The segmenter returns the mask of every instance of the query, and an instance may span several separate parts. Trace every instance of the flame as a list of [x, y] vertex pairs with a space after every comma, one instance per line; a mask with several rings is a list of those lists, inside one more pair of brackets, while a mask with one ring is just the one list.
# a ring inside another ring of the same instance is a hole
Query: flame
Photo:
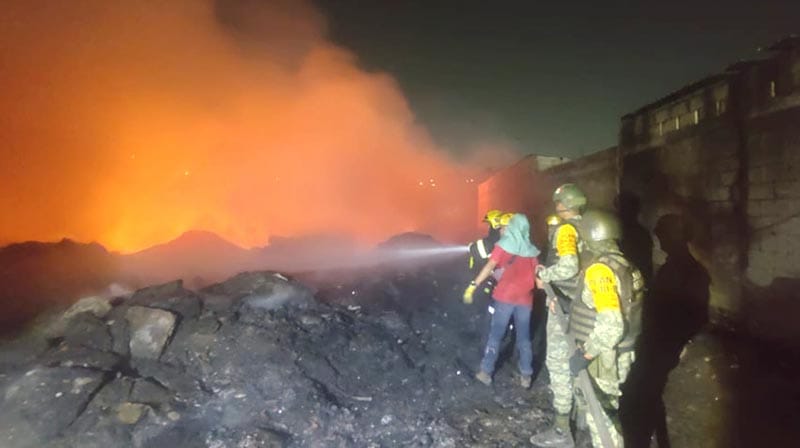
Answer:
[[1, 86], [0, 128], [6, 142], [0, 147], [0, 209], [14, 218], [0, 222], [0, 240], [73, 238], [98, 241], [111, 249], [130, 252], [163, 242], [191, 229], [207, 229], [243, 246], [264, 245], [272, 235], [288, 236], [322, 232], [352, 234], [364, 241], [376, 241], [398, 232], [417, 230], [450, 240], [474, 231], [475, 184], [466, 180], [478, 176], [475, 166], [455, 162], [419, 125], [395, 80], [390, 75], [362, 70], [354, 54], [326, 40], [324, 19], [307, 3], [298, 1], [213, 3], [209, 1], [111, 2], [100, 0], [65, 2], [16, 0], [5, 2], [0, 24]]

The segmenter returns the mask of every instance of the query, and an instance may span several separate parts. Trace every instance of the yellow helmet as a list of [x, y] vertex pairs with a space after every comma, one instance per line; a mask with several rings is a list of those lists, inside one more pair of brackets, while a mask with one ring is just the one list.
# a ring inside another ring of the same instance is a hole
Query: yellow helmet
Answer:
[[508, 225], [511, 219], [514, 215], [515, 214], [510, 212], [502, 215], [499, 219], [500, 226], [504, 227]]
[[546, 217], [546, 224], [549, 226], [555, 226], [561, 223], [561, 220], [557, 215], [553, 214]]
[[488, 222], [492, 228], [497, 229], [500, 225], [500, 218], [503, 213], [501, 210], [494, 209], [487, 212], [484, 218], [484, 222]]

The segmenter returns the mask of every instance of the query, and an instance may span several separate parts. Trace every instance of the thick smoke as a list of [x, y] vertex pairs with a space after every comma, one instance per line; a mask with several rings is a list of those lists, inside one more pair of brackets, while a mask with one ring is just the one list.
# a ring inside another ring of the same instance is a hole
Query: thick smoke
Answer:
[[347, 233], [369, 243], [399, 232], [417, 230], [450, 240], [472, 232], [476, 221], [474, 169], [452, 161], [417, 122], [395, 81], [388, 74], [367, 72], [359, 67], [355, 55], [325, 39], [325, 20], [311, 5], [300, 1], [126, 1], [84, 0], [72, 2], [13, 0], [4, 2], [0, 16], [0, 129], [5, 140], [0, 147], [0, 208], [9, 219], [0, 221], [0, 240], [72, 238], [97, 241], [114, 250], [133, 251], [164, 241], [192, 229], [207, 229], [243, 246], [266, 244], [270, 236], [315, 233]]

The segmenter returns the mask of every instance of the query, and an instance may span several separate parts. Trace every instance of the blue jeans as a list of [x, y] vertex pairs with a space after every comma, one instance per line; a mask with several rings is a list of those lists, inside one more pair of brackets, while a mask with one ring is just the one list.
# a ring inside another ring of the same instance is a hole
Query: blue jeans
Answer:
[[498, 301], [494, 301], [495, 312], [492, 316], [489, 335], [483, 358], [481, 362], [481, 370], [492, 375], [499, 353], [500, 345], [509, 323], [513, 315], [516, 333], [516, 347], [519, 353], [519, 370], [522, 375], [529, 376], [533, 373], [532, 363], [533, 359], [532, 346], [530, 336], [530, 320], [532, 308], [528, 306], [514, 305]]

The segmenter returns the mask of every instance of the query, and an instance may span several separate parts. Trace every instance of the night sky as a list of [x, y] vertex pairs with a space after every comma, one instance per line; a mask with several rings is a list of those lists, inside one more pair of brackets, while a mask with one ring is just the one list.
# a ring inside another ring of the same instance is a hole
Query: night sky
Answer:
[[756, 49], [800, 30], [800, 1], [769, 0], [725, 9], [678, 1], [652, 3], [658, 10], [603, 2], [526, 2], [515, 5], [493, 2], [254, 0], [201, 0], [142, 2], [3, 0], [0, 27], [0, 53], [0, 119], [0, 210], [14, 210], [14, 220], [0, 220], [0, 242], [69, 239], [99, 242], [111, 249], [130, 253], [169, 240], [188, 230], [209, 230], [244, 247], [262, 246], [275, 236], [297, 236], [324, 232], [357, 236], [358, 241], [370, 245], [398, 233], [417, 230], [445, 241], [462, 241], [476, 229], [475, 181], [492, 168], [507, 166], [526, 153], [577, 156], [615, 145], [619, 117], [743, 58], [754, 57]]
[[420, 122], [427, 126], [438, 142], [455, 151], [475, 140], [495, 140], [511, 142], [519, 151], [573, 157], [603, 149], [616, 143], [619, 117], [709, 74], [717, 73], [737, 60], [755, 57], [758, 49], [792, 33], [800, 33], [800, 1], [671, 1], [653, 2], [616, 1], [574, 2], [397, 1], [393, 2], [361, 1], [317, 2], [328, 20], [328, 32], [334, 41], [353, 50], [367, 69], [387, 71], [397, 78]]

